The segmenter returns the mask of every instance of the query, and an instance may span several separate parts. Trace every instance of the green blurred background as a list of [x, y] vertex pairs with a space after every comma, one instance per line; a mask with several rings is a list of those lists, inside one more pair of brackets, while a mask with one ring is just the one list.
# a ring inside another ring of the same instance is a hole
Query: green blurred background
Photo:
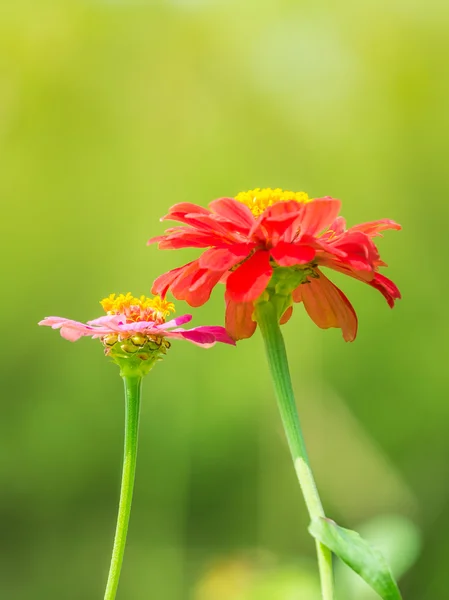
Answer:
[[[0, 520], [1, 524], [0, 599], [102, 599], [109, 561], [118, 499], [123, 429], [122, 385], [116, 367], [103, 358], [100, 344], [85, 340], [73, 345], [36, 323], [49, 314], [84, 320], [101, 315], [99, 300], [112, 292], [148, 293], [154, 277], [198, 253], [162, 252], [144, 243], [165, 229], [158, 220], [175, 201], [190, 201], [205, 205], [215, 198], [260, 186], [280, 187], [341, 198], [348, 224], [388, 217], [403, 224], [403, 232], [388, 232], [379, 247], [404, 298], [392, 312], [377, 292], [357, 282], [334, 277], [354, 303], [360, 319], [359, 338], [345, 345], [338, 330], [318, 330], [299, 306], [284, 329], [306, 438], [327, 513], [347, 528], [366, 527], [392, 554], [406, 600], [446, 599], [449, 540], [447, 311], [447, 198], [449, 5], [437, 0], [342, 2], [338, 4], [289, 0], [229, 1], [18, 1], [0, 5], [0, 171], [2, 270], [2, 384]], [[258, 334], [237, 346], [206, 351], [179, 342], [145, 381], [136, 492], [119, 598], [177, 600], [317, 600], [318, 596], [313, 542], [306, 532], [307, 518], [280, 424]], [[223, 289], [215, 290], [211, 303], [194, 311], [194, 325], [223, 323]], [[339, 600], [372, 599], [342, 568], [338, 574]], [[178, 315], [189, 309], [178, 302]]]

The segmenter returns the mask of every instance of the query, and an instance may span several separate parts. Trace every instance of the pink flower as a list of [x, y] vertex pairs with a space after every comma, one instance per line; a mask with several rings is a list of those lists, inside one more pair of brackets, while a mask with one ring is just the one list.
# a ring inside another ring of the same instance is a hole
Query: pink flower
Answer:
[[100, 302], [107, 314], [96, 319], [83, 323], [60, 317], [48, 317], [38, 323], [60, 330], [61, 336], [70, 341], [74, 342], [85, 336], [101, 339], [107, 355], [117, 362], [131, 359], [136, 364], [147, 361], [153, 363], [155, 359], [166, 353], [170, 345], [169, 339], [184, 339], [204, 348], [210, 348], [218, 342], [235, 345], [223, 327], [215, 326], [201, 326], [190, 329], [178, 327], [192, 320], [192, 315], [185, 315], [174, 318], [166, 322], [165, 318], [174, 308], [173, 304], [157, 296], [153, 298], [136, 298], [129, 294], [116, 297], [114, 294]]
[[74, 342], [84, 336], [95, 338], [103, 338], [110, 335], [120, 337], [120, 342], [139, 334], [150, 338], [155, 337], [177, 339], [185, 339], [205, 348], [210, 348], [218, 342], [235, 345], [234, 341], [228, 336], [224, 328], [219, 326], [201, 326], [189, 329], [185, 329], [178, 326], [191, 321], [193, 315], [186, 314], [159, 325], [152, 321], [143, 321], [135, 323], [127, 323], [125, 318], [121, 315], [107, 316], [83, 323], [61, 317], [48, 317], [38, 323], [40, 325], [50, 326], [54, 329], [60, 329], [61, 336], [70, 341]]

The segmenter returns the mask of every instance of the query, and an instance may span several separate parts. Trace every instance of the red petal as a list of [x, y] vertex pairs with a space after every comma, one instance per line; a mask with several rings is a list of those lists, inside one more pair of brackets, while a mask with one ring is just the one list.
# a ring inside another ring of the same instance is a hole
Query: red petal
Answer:
[[231, 299], [235, 302], [250, 302], [258, 298], [266, 288], [271, 278], [272, 272], [272, 268], [270, 265], [270, 255], [268, 251], [258, 251], [233, 272], [230, 275], [227, 280], [227, 290]]
[[190, 306], [197, 307], [202, 305], [207, 302], [210, 297], [213, 288], [218, 282], [221, 276], [220, 272], [206, 270], [199, 267], [199, 261], [197, 260], [190, 264], [188, 269], [185, 269], [172, 284], [170, 288], [173, 296], [179, 300], [185, 300]]
[[250, 209], [244, 204], [232, 198], [221, 198], [214, 201], [209, 205], [212, 211], [223, 218], [232, 222], [242, 232], [248, 233], [254, 224], [255, 218]]
[[329, 228], [329, 230], [334, 234], [332, 235], [338, 236], [344, 233], [346, 229], [346, 222], [344, 218], [340, 216], [339, 216], [332, 222]]
[[290, 306], [284, 313], [279, 321], [281, 325], [287, 323], [290, 319], [292, 315], [293, 311], [293, 306]]
[[199, 260], [200, 267], [223, 272], [229, 269], [245, 258], [249, 256], [254, 247], [254, 244], [238, 244], [219, 249], [215, 248], [211, 248], [202, 254]]
[[[181, 203], [171, 207], [169, 214], [162, 218], [162, 220], [174, 220], [179, 221], [188, 225], [198, 232], [217, 236], [219, 238], [234, 240], [233, 229], [235, 229], [230, 221], [225, 221], [217, 215], [212, 213], [203, 207], [190, 203]], [[168, 234], [176, 233], [176, 229]]]
[[369, 236], [364, 233], [350, 229], [337, 240], [333, 245], [332, 240], [329, 245], [330, 246], [346, 253], [346, 257], [341, 257], [341, 262], [349, 265], [356, 270], [372, 270], [379, 259], [379, 253], [374, 243]]
[[263, 213], [256, 221], [250, 233], [250, 237], [255, 236], [262, 240], [269, 240], [275, 245], [280, 240], [281, 236], [286, 235], [292, 226], [299, 218], [302, 212], [304, 205], [295, 201], [289, 201], [287, 202], [279, 202], [266, 209]]
[[368, 284], [381, 292], [381, 293], [386, 299], [390, 307], [393, 308], [395, 303], [395, 299], [401, 299], [401, 294], [399, 290], [395, 284], [391, 280], [384, 276], [379, 273], [376, 273], [374, 279]]
[[205, 303], [209, 298], [213, 288], [218, 282], [221, 276], [220, 272], [206, 270], [200, 268], [198, 259], [162, 275], [155, 280], [152, 289], [152, 293], [158, 294], [164, 297], [169, 289], [177, 300], [185, 300], [191, 306], [198, 307]]
[[392, 220], [388, 219], [382, 219], [380, 220], [363, 223], [350, 228], [352, 230], [358, 231], [362, 232], [371, 237], [380, 235], [380, 231], [389, 229], [400, 230], [402, 229], [401, 225]]
[[188, 227], [180, 227], [174, 231], [163, 235], [152, 238], [147, 242], [147, 246], [155, 243], [159, 243], [159, 249], [176, 249], [192, 247], [203, 248], [213, 246], [224, 247], [228, 244], [223, 240], [222, 236], [215, 235], [211, 233], [204, 232]]
[[338, 215], [342, 203], [338, 200], [330, 197], [325, 197], [316, 199], [303, 205], [303, 211], [300, 225], [302, 234], [314, 236], [321, 232], [323, 229], [328, 229], [331, 223], [334, 222]]
[[389, 279], [379, 273], [370, 271], [359, 271], [351, 269], [352, 268], [348, 266], [334, 261], [326, 261], [325, 266], [368, 284], [381, 292], [386, 299], [390, 307], [393, 308], [396, 299], [400, 299], [401, 295], [399, 290], [395, 284]]
[[225, 294], [226, 306], [226, 329], [229, 334], [235, 341], [251, 337], [255, 331], [257, 324], [252, 318], [254, 307], [252, 302], [235, 303], [230, 297], [228, 293]]
[[328, 279], [319, 271], [319, 279], [310, 279], [309, 283], [301, 284], [293, 294], [293, 298], [297, 302], [302, 300], [307, 312], [316, 325], [323, 329], [332, 328], [341, 328], [345, 341], [353, 341], [357, 333], [357, 316], [352, 306], [346, 296]]
[[164, 298], [166, 294], [175, 280], [184, 272], [188, 270], [195, 260], [181, 267], [174, 269], [159, 276], [154, 282], [151, 290], [153, 294], [159, 295]]
[[309, 246], [292, 244], [281, 241], [271, 251], [271, 256], [280, 266], [289, 267], [298, 264], [305, 264], [313, 260], [316, 254], [315, 250]]
[[178, 203], [170, 208], [168, 214], [160, 220], [171, 220], [184, 222], [188, 222], [185, 217], [189, 214], [210, 214], [210, 211], [207, 209], [198, 205], [191, 203]]

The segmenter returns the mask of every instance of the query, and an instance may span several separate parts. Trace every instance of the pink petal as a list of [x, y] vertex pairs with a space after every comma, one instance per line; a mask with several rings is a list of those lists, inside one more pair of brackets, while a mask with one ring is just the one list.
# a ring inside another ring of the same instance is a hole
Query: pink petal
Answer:
[[340, 210], [341, 204], [340, 200], [329, 197], [322, 198], [319, 198], [303, 205], [303, 211], [301, 219], [301, 233], [307, 235], [316, 236], [325, 229], [328, 229], [330, 225], [337, 217]]
[[357, 333], [357, 316], [352, 306], [346, 296], [328, 279], [319, 271], [319, 279], [311, 278], [308, 283], [301, 284], [295, 291], [293, 295], [295, 301], [297, 302], [302, 300], [307, 312], [316, 325], [323, 329], [332, 328], [341, 328], [345, 341], [353, 341]]
[[169, 329], [173, 327], [177, 327], [191, 321], [192, 319], [192, 315], [188, 314], [171, 319], [171, 320], [166, 322], [159, 325], [158, 324], [158, 328], [162, 331]]
[[84, 336], [88, 336], [92, 337], [106, 334], [111, 331], [107, 328], [95, 328], [79, 322], [59, 317], [47, 317], [47, 318], [39, 322], [39, 325], [46, 326], [50, 326], [54, 329], [60, 329], [60, 333], [62, 337], [70, 341], [74, 342]]
[[268, 251], [258, 251], [240, 266], [228, 277], [226, 286], [230, 298], [235, 302], [250, 302], [259, 297], [266, 288], [272, 276], [272, 268], [270, 264], [270, 255]]
[[122, 323], [126, 320], [126, 315], [105, 315], [93, 320], [87, 321], [87, 325], [104, 327], [108, 327], [115, 326]]
[[271, 256], [280, 266], [289, 267], [298, 264], [305, 264], [312, 261], [315, 258], [316, 252], [312, 247], [303, 245], [288, 243], [281, 241], [271, 250]]
[[177, 338], [182, 338], [192, 342], [197, 345], [207, 348], [214, 346], [217, 342], [235, 345], [235, 343], [228, 335], [223, 327], [211, 326], [202, 326], [190, 329], [191, 330], [178, 329], [166, 333], [166, 337]]

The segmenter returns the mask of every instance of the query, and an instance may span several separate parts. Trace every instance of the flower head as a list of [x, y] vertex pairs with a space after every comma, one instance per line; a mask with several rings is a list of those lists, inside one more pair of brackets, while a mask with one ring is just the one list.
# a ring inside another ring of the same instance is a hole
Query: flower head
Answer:
[[354, 309], [346, 297], [322, 272], [321, 267], [333, 269], [366, 283], [381, 292], [391, 307], [400, 296], [400, 292], [393, 282], [378, 272], [379, 268], [386, 265], [381, 259], [373, 239], [387, 229], [401, 229], [400, 225], [387, 219], [365, 223], [346, 229], [345, 221], [339, 214], [341, 202], [331, 197], [311, 198], [305, 193], [259, 188], [240, 193], [234, 198], [221, 198], [212, 202], [208, 209], [189, 203], [176, 204], [162, 220], [180, 221], [183, 225], [168, 229], [165, 234], [151, 239], [148, 243], [158, 243], [161, 250], [191, 247], [206, 249], [198, 259], [160, 276], [154, 283], [152, 292], [164, 297], [168, 290], [178, 299], [187, 301], [191, 306], [200, 306], [208, 300], [215, 285], [220, 282], [226, 284], [226, 329], [235, 340], [249, 337], [254, 333], [256, 326], [253, 316], [255, 302], [269, 299], [277, 304], [281, 324], [288, 321], [292, 312], [292, 302], [303, 302], [310, 317], [320, 328], [341, 327], [345, 341], [354, 341], [357, 330], [357, 319]]
[[83, 323], [59, 317], [48, 317], [38, 323], [60, 330], [61, 336], [73, 342], [84, 336], [100, 339], [104, 347], [105, 354], [109, 356], [127, 373], [134, 372], [141, 375], [146, 374], [156, 361], [162, 357], [170, 346], [170, 339], [184, 339], [204, 348], [210, 348], [218, 342], [230, 344], [235, 344], [223, 327], [213, 326], [202, 326], [186, 330], [179, 326], [191, 321], [192, 315], [185, 315], [165, 321], [169, 314], [174, 311], [174, 305], [158, 296], [151, 298], [143, 296], [136, 298], [129, 293], [117, 295], [113, 294], [99, 302], [107, 314], [94, 320]]

